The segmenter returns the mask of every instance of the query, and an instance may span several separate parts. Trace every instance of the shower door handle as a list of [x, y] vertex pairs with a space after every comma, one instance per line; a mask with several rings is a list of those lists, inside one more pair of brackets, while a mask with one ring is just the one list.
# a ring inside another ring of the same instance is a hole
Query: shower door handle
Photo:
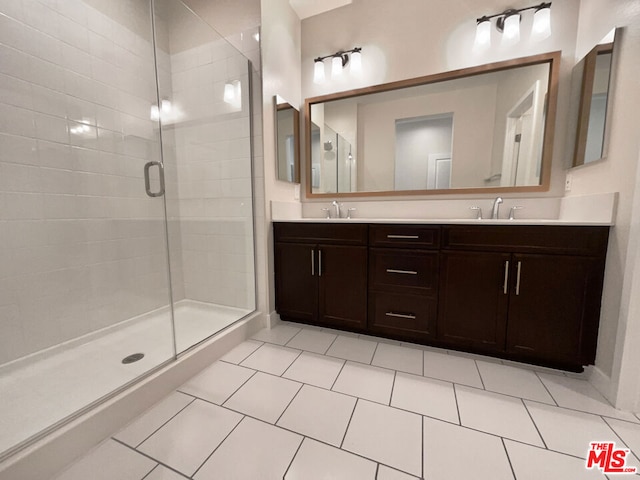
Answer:
[[[150, 161], [145, 164], [144, 169], [145, 188], [146, 192], [149, 197], [159, 197], [164, 195], [165, 191], [164, 168], [162, 163], [157, 161]], [[160, 189], [156, 193], [151, 191], [149, 171], [152, 166], [158, 166]]]

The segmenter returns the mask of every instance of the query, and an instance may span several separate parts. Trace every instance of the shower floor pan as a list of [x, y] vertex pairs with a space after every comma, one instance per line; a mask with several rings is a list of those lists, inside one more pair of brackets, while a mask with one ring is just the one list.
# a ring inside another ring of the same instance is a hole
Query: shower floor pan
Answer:
[[[96, 401], [174, 357], [174, 351], [169, 308], [164, 308], [124, 322], [103, 331], [32, 356], [0, 368], [0, 457]], [[197, 344], [247, 315], [251, 310], [184, 300], [175, 305], [176, 331], [176, 344], [178, 354]], [[137, 361], [126, 364], [121, 363], [124, 358], [135, 353], [143, 353], [144, 357]]]

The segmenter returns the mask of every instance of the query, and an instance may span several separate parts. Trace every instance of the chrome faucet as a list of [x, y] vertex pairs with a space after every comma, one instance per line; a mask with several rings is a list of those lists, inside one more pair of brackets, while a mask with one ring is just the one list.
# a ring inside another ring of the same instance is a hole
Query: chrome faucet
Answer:
[[499, 207], [502, 202], [503, 204], [503, 200], [501, 197], [497, 197], [494, 201], [492, 209], [491, 219], [499, 219]]
[[340, 206], [341, 206], [338, 202], [334, 200], [331, 205], [334, 210], [335, 214], [335, 217], [333, 218], [341, 218], [341, 213]]

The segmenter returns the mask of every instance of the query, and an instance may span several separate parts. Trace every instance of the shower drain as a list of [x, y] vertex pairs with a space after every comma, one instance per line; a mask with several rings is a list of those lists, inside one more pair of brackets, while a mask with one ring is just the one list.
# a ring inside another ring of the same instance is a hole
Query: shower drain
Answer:
[[136, 362], [140, 360], [144, 357], [144, 353], [136, 353], [128, 356], [123, 359], [122, 362], [124, 364], [128, 364]]

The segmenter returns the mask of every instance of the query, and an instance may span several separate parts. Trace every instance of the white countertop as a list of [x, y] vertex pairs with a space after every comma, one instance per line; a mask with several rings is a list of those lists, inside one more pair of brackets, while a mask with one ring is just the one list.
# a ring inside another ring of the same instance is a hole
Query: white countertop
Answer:
[[394, 218], [390, 219], [372, 218], [357, 218], [347, 219], [343, 218], [339, 219], [334, 218], [330, 219], [324, 218], [300, 218], [296, 219], [282, 219], [284, 220], [273, 219], [274, 222], [301, 223], [363, 223], [386, 224], [410, 224], [455, 225], [542, 225], [565, 226], [611, 226], [611, 223], [599, 222], [577, 221], [550, 219], [516, 219], [512, 220], [504, 219], [484, 219], [480, 220], [474, 219], [402, 219]]

